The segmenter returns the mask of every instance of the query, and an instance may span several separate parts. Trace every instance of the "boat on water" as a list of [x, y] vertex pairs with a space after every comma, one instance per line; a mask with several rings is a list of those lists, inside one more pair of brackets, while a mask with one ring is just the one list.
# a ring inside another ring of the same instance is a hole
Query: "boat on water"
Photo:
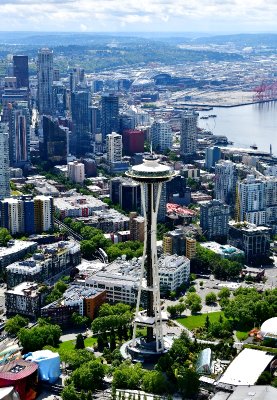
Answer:
[[206, 116], [202, 116], [202, 117], [199, 118], [201, 119], [208, 119], [210, 117]]
[[218, 117], [217, 116], [216, 114], [210, 114], [209, 117], [214, 118]]
[[250, 148], [254, 150], [257, 150], [258, 148], [258, 147], [255, 143], [252, 145], [250, 145]]

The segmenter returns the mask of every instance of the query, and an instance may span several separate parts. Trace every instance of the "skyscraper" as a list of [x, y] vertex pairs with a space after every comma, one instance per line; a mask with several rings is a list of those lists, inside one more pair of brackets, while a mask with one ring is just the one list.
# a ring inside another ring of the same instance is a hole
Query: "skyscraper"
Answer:
[[10, 111], [10, 126], [9, 145], [9, 149], [10, 165], [14, 167], [18, 167], [22, 168], [27, 165], [30, 161], [30, 115], [28, 106], [28, 102], [18, 102], [13, 104], [13, 106]]
[[248, 175], [246, 179], [238, 183], [237, 192], [236, 213], [236, 217], [237, 221], [246, 221], [252, 223], [256, 225], [266, 225], [266, 182], [260, 179], [256, 179], [253, 175]]
[[0, 123], [0, 198], [10, 197], [10, 183], [9, 162], [9, 132], [8, 125], [3, 123]]
[[68, 154], [68, 128], [59, 125], [59, 121], [49, 116], [43, 116], [42, 127], [43, 125], [43, 140], [40, 144], [40, 156], [42, 160], [49, 161], [55, 163], [55, 164], [66, 163]]
[[117, 132], [111, 132], [113, 133], [107, 135], [107, 161], [110, 165], [111, 164], [122, 161], [122, 137], [121, 135], [116, 133]]
[[220, 240], [220, 239], [225, 241], [227, 239], [228, 231], [229, 214], [230, 214], [229, 206], [217, 200], [213, 200], [209, 201], [200, 203], [200, 225], [202, 229], [203, 233], [209, 240], [213, 239]]
[[72, 93], [71, 100], [71, 109], [73, 128], [73, 145], [71, 149], [72, 153], [78, 156], [82, 156], [91, 151], [91, 133], [89, 132], [90, 124], [90, 114], [89, 110], [90, 96], [88, 91], [78, 91]]
[[183, 156], [190, 156], [196, 153], [197, 145], [197, 123], [198, 115], [199, 114], [194, 111], [185, 111], [182, 116], [181, 125], [181, 133], [180, 154]]
[[232, 161], [226, 160], [221, 160], [220, 162], [215, 164], [215, 198], [222, 201], [229, 205], [233, 208], [235, 204], [236, 195], [237, 173], [236, 166]]
[[106, 137], [107, 135], [112, 133], [113, 132], [118, 132], [119, 128], [119, 100], [118, 96], [111, 94], [106, 95], [102, 96], [101, 103], [101, 125], [102, 141], [104, 142], [106, 141]]
[[151, 127], [150, 133], [153, 150], [160, 152], [164, 152], [167, 150], [172, 148], [173, 137], [173, 133], [170, 125], [168, 122], [161, 120], [157, 121], [154, 121]]
[[209, 170], [214, 167], [216, 163], [220, 160], [221, 155], [221, 151], [219, 147], [215, 146], [213, 147], [209, 147], [205, 149], [205, 167]]
[[16, 78], [17, 86], [17, 88], [25, 87], [29, 88], [29, 75], [28, 60], [28, 56], [24, 55], [14, 55], [13, 58], [13, 74]]
[[39, 49], [38, 56], [38, 105], [40, 114], [51, 114], [53, 109], [53, 95], [52, 91], [53, 79], [53, 51], [47, 48]]

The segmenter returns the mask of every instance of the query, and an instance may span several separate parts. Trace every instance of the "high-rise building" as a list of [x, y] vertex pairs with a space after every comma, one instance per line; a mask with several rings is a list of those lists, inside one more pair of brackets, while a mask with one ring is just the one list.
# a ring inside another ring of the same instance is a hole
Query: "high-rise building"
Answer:
[[214, 167], [216, 163], [220, 160], [221, 156], [221, 151], [219, 147], [215, 146], [214, 147], [210, 147], [206, 148], [205, 153], [205, 167], [209, 170]]
[[185, 255], [185, 248], [186, 246], [185, 237], [184, 233], [182, 229], [176, 229], [176, 230], [168, 232], [164, 235], [163, 240], [163, 252], [168, 254]]
[[236, 195], [237, 173], [235, 164], [231, 161], [225, 160], [221, 160], [220, 162], [215, 164], [215, 198], [222, 201], [231, 206], [231, 207], [235, 205]]
[[58, 120], [53, 118], [49, 116], [43, 116], [43, 140], [40, 144], [40, 156], [42, 160], [49, 161], [56, 164], [62, 164], [66, 163], [67, 159], [68, 151], [69, 132], [68, 128], [64, 127], [60, 125]]
[[13, 58], [13, 74], [16, 78], [17, 86], [18, 88], [25, 87], [29, 88], [29, 75], [28, 60], [28, 56], [24, 55], [14, 55]]
[[199, 114], [194, 111], [186, 111], [182, 114], [181, 125], [181, 131], [180, 150], [180, 154], [185, 157], [188, 156], [192, 155], [196, 153], [197, 145], [197, 125], [198, 115]]
[[107, 145], [106, 143], [107, 151], [107, 161], [110, 165], [111, 164], [122, 161], [122, 137], [121, 135], [116, 133], [117, 132], [111, 132], [113, 133], [107, 135]]
[[135, 212], [131, 212], [130, 215], [130, 240], [135, 241], [139, 241], [143, 242], [144, 240], [144, 234], [145, 222], [144, 217], [140, 216]]
[[120, 186], [119, 193], [119, 202], [120, 206], [123, 210], [128, 212], [140, 210], [141, 206], [141, 190], [140, 186], [137, 182], [131, 181], [127, 180], [129, 181], [123, 181]]
[[51, 197], [40, 195], [42, 196], [36, 196], [34, 199], [34, 219], [35, 231], [38, 232], [45, 232], [50, 230], [53, 229], [54, 225], [54, 209], [53, 198]]
[[200, 225], [202, 229], [204, 236], [209, 240], [221, 240], [225, 241], [227, 239], [229, 218], [230, 213], [229, 206], [225, 204], [218, 200], [213, 200], [209, 201], [200, 203]]
[[99, 107], [94, 106], [90, 106], [89, 108], [90, 114], [90, 130], [93, 136], [101, 132], [101, 112]]
[[66, 87], [60, 82], [55, 82], [52, 87], [53, 93], [53, 114], [57, 116], [65, 116], [66, 110]]
[[89, 113], [90, 96], [89, 91], [81, 91], [73, 92], [71, 96], [71, 109], [73, 128], [73, 144], [71, 152], [79, 157], [84, 155], [91, 150], [91, 133], [89, 132], [90, 124], [90, 111]]
[[3, 123], [0, 123], [0, 198], [10, 197], [10, 183], [9, 162], [9, 132], [8, 125]]
[[53, 51], [47, 48], [41, 48], [38, 53], [38, 106], [40, 114], [51, 114], [53, 110], [53, 94], [52, 90], [53, 80]]
[[266, 196], [266, 183], [264, 180], [255, 178], [254, 175], [248, 175], [246, 179], [238, 183], [237, 190], [236, 213], [236, 217], [237, 221], [246, 221], [253, 224], [258, 225], [265, 225], [267, 221], [266, 220], [266, 202], [265, 204]]
[[85, 178], [85, 166], [84, 164], [77, 161], [73, 161], [68, 163], [68, 178], [72, 181], [76, 183], [83, 183]]
[[132, 155], [136, 153], [143, 153], [144, 151], [144, 132], [140, 130], [130, 129], [126, 130], [124, 130], [122, 135], [123, 141], [123, 145], [124, 153], [127, 155]]
[[173, 137], [173, 133], [170, 125], [168, 122], [161, 120], [157, 121], [154, 121], [152, 125], [150, 130], [150, 134], [153, 150], [157, 151], [158, 152], [164, 152], [172, 148]]
[[10, 127], [9, 144], [9, 148], [10, 166], [22, 168], [27, 165], [30, 161], [30, 114], [27, 102], [20, 102], [14, 103], [10, 111]]
[[43, 196], [29, 197], [24, 196], [16, 199], [12, 198], [3, 199], [0, 203], [1, 215], [1, 227], [7, 228], [12, 234], [21, 233], [29, 234], [46, 232], [53, 228], [53, 217], [54, 209], [52, 197]]
[[119, 100], [118, 96], [111, 94], [106, 95], [102, 96], [101, 103], [101, 127], [102, 139], [104, 143], [106, 141], [106, 137], [107, 135], [112, 133], [113, 132], [118, 132], [119, 128]]

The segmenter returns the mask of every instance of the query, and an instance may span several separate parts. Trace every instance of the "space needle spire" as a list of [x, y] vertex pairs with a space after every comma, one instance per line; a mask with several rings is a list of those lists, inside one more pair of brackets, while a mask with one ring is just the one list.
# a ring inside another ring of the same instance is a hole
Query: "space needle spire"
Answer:
[[[175, 174], [171, 167], [160, 163], [157, 156], [152, 154], [144, 158], [143, 163], [132, 167], [125, 175], [140, 183], [142, 196], [142, 205], [145, 222], [144, 249], [142, 260], [134, 324], [133, 338], [128, 350], [132, 357], [139, 357], [144, 359], [151, 354], [154, 356], [161, 355], [165, 350], [162, 327], [162, 318], [160, 298], [160, 287], [159, 280], [156, 238], [157, 224], [157, 217], [162, 188], [162, 184], [174, 178]], [[136, 334], [138, 326], [146, 327], [146, 336], [142, 338], [137, 339]], [[140, 310], [142, 298], [146, 299], [146, 309], [142, 311]]]

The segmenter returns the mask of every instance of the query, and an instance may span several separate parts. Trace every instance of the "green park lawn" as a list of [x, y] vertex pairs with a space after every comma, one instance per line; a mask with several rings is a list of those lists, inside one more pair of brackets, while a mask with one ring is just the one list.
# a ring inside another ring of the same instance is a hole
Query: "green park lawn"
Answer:
[[[58, 350], [65, 351], [69, 351], [74, 350], [75, 346], [75, 340], [68, 340], [70, 341], [61, 342], [58, 347], [59, 348], [55, 348], [58, 353], [60, 351]], [[85, 347], [93, 347], [93, 346], [97, 341], [97, 339], [93, 337], [88, 338], [84, 339]]]
[[190, 330], [192, 330], [199, 327], [203, 327], [205, 323], [206, 318], [207, 314], [209, 317], [210, 323], [218, 322], [220, 315], [221, 315], [223, 319], [225, 319], [224, 314], [224, 312], [220, 311], [218, 312], [214, 312], [201, 314], [189, 316], [187, 317], [178, 318], [177, 321], [184, 326]]

